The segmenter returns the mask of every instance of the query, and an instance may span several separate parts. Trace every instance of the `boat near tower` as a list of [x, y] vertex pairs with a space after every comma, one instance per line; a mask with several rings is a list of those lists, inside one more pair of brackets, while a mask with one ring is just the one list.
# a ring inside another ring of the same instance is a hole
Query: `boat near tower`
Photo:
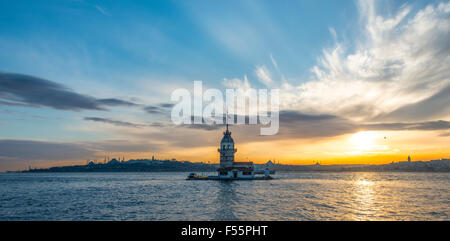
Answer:
[[263, 170], [255, 170], [255, 165], [251, 162], [236, 162], [234, 156], [237, 151], [234, 141], [229, 130], [228, 123], [226, 126], [226, 131], [222, 133], [224, 135], [220, 143], [218, 150], [220, 154], [220, 164], [217, 170], [217, 175], [213, 176], [200, 176], [195, 173], [191, 173], [187, 178], [187, 180], [269, 180], [274, 178], [270, 174], [276, 173], [272, 170], [270, 170], [271, 164], [270, 160], [264, 167]]

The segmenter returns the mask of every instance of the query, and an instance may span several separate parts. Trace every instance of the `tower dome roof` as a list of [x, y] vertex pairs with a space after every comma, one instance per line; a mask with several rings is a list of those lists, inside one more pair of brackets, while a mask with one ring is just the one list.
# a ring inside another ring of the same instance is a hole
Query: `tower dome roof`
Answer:
[[234, 143], [234, 141], [232, 137], [231, 136], [231, 132], [225, 132], [223, 137], [221, 141], [221, 144], [228, 143]]
[[234, 141], [232, 137], [231, 138], [231, 133], [228, 129], [228, 125], [227, 124], [227, 128], [221, 141], [221, 144], [228, 143], [233, 143], [234, 145]]

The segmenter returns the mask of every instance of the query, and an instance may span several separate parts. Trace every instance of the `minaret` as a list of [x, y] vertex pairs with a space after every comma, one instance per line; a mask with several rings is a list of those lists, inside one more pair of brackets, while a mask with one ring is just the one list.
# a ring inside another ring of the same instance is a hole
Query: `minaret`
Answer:
[[225, 167], [229, 167], [233, 166], [234, 160], [234, 154], [236, 153], [237, 149], [234, 148], [234, 141], [231, 136], [231, 133], [228, 128], [228, 122], [226, 125], [226, 131], [223, 133], [224, 135], [220, 143], [220, 147], [219, 147], [218, 151], [220, 154], [220, 166], [221, 168]]

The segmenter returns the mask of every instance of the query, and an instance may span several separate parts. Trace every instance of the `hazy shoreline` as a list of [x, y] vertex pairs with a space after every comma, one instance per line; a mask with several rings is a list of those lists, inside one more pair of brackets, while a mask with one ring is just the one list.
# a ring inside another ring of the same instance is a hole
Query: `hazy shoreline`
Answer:
[[[143, 159], [137, 160], [119, 161], [112, 159], [111, 161], [102, 163], [89, 162], [88, 164], [84, 165], [63, 166], [46, 168], [30, 168], [27, 170], [5, 171], [11, 173], [37, 173], [70, 172], [214, 172], [218, 169], [218, 164], [197, 163], [186, 161], [167, 160]], [[450, 159], [439, 159], [428, 161], [415, 161], [393, 162], [388, 164], [372, 165], [357, 164], [335, 165], [296, 165], [274, 164], [270, 168], [278, 172], [450, 172]], [[255, 169], [260, 169], [264, 168], [264, 164], [255, 164]]]

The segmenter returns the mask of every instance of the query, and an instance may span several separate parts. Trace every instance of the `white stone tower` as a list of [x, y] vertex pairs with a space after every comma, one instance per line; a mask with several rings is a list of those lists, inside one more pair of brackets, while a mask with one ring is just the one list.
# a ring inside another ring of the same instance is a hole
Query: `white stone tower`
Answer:
[[228, 129], [228, 123], [226, 126], [226, 130], [222, 139], [220, 143], [220, 149], [219, 147], [218, 151], [220, 154], [220, 168], [229, 167], [233, 166], [234, 160], [234, 154], [236, 153], [237, 149], [234, 148], [234, 141], [231, 136], [231, 132]]

